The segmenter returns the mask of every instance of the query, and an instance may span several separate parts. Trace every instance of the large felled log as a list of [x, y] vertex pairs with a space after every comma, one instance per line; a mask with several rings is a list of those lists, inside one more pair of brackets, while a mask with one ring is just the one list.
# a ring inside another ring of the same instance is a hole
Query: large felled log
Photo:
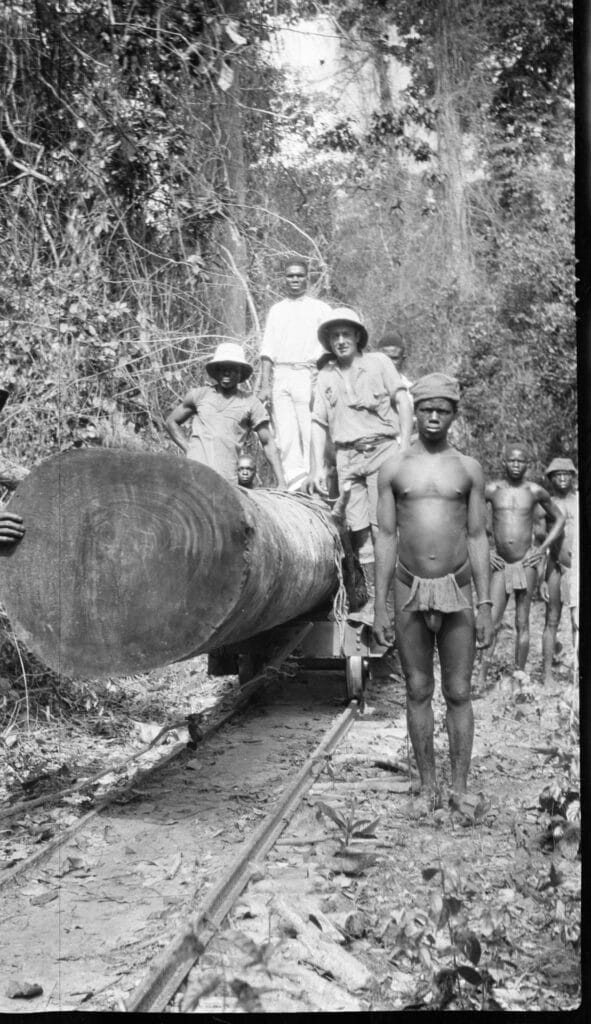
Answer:
[[19, 488], [9, 507], [25, 519], [26, 533], [20, 544], [0, 551], [0, 598], [18, 635], [51, 668], [73, 676], [120, 675], [152, 668], [252, 636], [299, 616], [328, 599], [337, 585], [338, 534], [329, 517], [307, 499], [272, 490], [246, 491], [228, 482], [206, 466], [174, 456], [99, 449], [68, 452], [51, 458], [34, 469]]

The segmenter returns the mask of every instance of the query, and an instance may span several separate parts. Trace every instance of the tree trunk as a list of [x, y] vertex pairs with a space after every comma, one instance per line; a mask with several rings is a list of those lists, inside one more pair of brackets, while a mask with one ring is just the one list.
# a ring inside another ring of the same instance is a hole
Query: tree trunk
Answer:
[[457, 0], [439, 0], [436, 21], [435, 56], [438, 154], [445, 188], [445, 235], [446, 255], [461, 299], [471, 291], [473, 262], [468, 224], [463, 153], [463, 141], [458, 112], [456, 106], [456, 98], [462, 86], [458, 72], [457, 42], [459, 21]]

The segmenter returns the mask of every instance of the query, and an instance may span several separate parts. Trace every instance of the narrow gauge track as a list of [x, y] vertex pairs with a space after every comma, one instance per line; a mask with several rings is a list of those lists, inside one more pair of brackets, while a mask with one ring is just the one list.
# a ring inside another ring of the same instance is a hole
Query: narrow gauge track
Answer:
[[[3, 936], [0, 940], [0, 954], [7, 978], [24, 978], [42, 986], [44, 995], [26, 1004], [18, 1002], [18, 1009], [40, 1010], [133, 1008], [137, 987], [153, 959], [179, 932], [179, 922], [204, 905], [204, 895], [235, 866], [237, 844], [245, 843], [269, 805], [275, 805], [293, 771], [335, 718], [335, 696], [343, 701], [342, 680], [335, 694], [318, 695], [318, 682], [294, 697], [295, 684], [275, 684], [268, 704], [247, 710], [238, 721], [226, 721], [221, 730], [201, 745], [199, 759], [174, 750], [143, 779], [138, 802], [101, 807], [67, 835], [42, 863], [38, 861], [18, 871], [18, 886], [3, 887]], [[16, 1004], [1, 992], [0, 1010], [14, 1011]], [[261, 855], [262, 848], [251, 851], [251, 856]]]

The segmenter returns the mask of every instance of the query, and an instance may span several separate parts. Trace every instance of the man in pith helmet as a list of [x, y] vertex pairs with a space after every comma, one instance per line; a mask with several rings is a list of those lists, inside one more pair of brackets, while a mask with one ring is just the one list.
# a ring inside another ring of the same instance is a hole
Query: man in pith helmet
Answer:
[[[285, 479], [276, 446], [269, 427], [269, 414], [258, 398], [242, 391], [239, 385], [252, 375], [253, 368], [246, 358], [242, 346], [232, 343], [221, 343], [205, 367], [213, 383], [191, 389], [166, 420], [166, 428], [175, 443], [189, 458], [206, 464], [228, 480], [236, 483], [238, 463], [241, 451], [251, 430], [256, 432], [261, 442], [265, 456], [274, 472], [279, 487], [285, 487]], [[180, 427], [191, 419], [191, 436], [189, 441]]]
[[369, 625], [373, 623], [373, 587], [374, 565], [373, 540], [377, 532], [377, 475], [382, 464], [409, 443], [412, 420], [404, 383], [388, 357], [378, 352], [366, 352], [368, 333], [358, 314], [347, 306], [334, 309], [318, 328], [318, 338], [329, 358], [318, 374], [312, 418], [312, 444], [315, 467], [314, 484], [319, 493], [327, 494], [327, 438], [331, 441], [336, 452], [336, 465], [340, 491], [347, 480], [351, 481], [351, 491], [346, 514], [354, 545], [365, 575], [370, 597], [367, 605], [355, 614], [355, 620]]

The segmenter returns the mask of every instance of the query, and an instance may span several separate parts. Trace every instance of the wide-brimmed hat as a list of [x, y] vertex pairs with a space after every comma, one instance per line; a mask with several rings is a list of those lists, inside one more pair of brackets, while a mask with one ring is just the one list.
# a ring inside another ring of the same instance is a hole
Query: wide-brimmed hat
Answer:
[[330, 316], [323, 321], [318, 328], [317, 335], [320, 342], [327, 351], [332, 351], [328, 339], [328, 332], [330, 327], [338, 323], [346, 323], [350, 324], [359, 330], [361, 334], [358, 344], [360, 350], [364, 348], [368, 342], [368, 333], [359, 316], [353, 309], [346, 307], [339, 307], [332, 310]]
[[560, 472], [564, 472], [576, 474], [577, 471], [571, 459], [569, 458], [564, 458], [558, 457], [553, 459], [546, 470], [546, 475], [549, 476], [554, 473]]
[[226, 342], [218, 345], [212, 358], [205, 364], [205, 368], [209, 374], [217, 366], [231, 364], [240, 368], [241, 372], [241, 382], [247, 379], [253, 374], [253, 368], [246, 358], [242, 346], [238, 344]]

